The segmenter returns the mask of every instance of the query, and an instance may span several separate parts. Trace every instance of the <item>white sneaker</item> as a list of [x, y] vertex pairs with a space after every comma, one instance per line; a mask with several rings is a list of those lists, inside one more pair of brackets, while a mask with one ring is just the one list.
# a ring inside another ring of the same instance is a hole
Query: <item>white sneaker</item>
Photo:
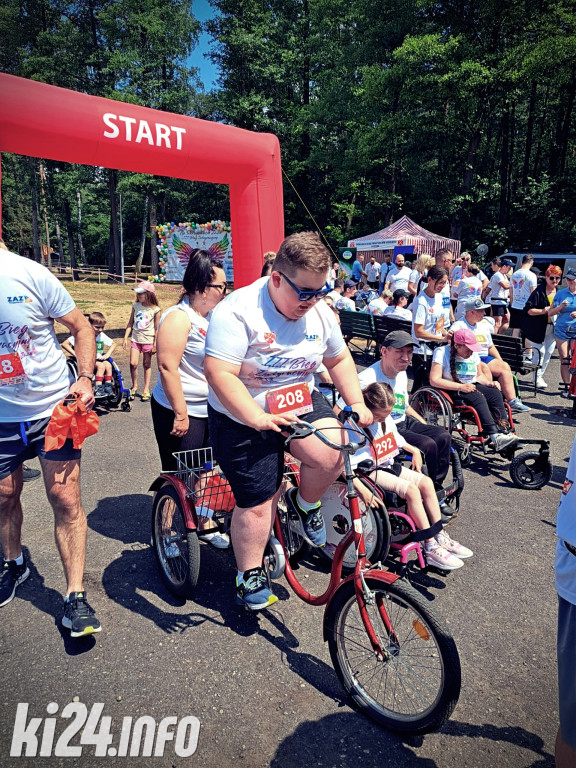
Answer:
[[425, 544], [424, 553], [427, 565], [436, 567], [440, 569], [449, 571], [461, 568], [464, 564], [462, 560], [441, 546], [436, 540], [429, 544]]
[[200, 532], [198, 536], [199, 540], [206, 542], [218, 549], [226, 549], [230, 547], [230, 540], [228, 534], [222, 533], [217, 531], [204, 534]]
[[436, 540], [441, 547], [461, 559], [469, 558], [473, 556], [473, 551], [465, 547], [458, 542], [452, 539], [446, 531], [443, 531], [436, 536]]
[[511, 445], [517, 441], [517, 436], [512, 434], [496, 433], [489, 436], [496, 452], [500, 452]]
[[548, 385], [542, 377], [537, 377], [536, 382], [536, 387], [542, 389], [547, 389]]

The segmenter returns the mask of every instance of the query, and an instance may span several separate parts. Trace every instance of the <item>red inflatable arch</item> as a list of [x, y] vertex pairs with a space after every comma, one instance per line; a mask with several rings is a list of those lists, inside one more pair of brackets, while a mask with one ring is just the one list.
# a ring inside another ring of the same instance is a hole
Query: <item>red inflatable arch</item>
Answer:
[[273, 134], [259, 134], [233, 127], [80, 93], [0, 73], [0, 151], [55, 160], [229, 185], [235, 282], [236, 287], [244, 286], [260, 276], [263, 254], [269, 250], [276, 250], [283, 238], [283, 198], [279, 141]]

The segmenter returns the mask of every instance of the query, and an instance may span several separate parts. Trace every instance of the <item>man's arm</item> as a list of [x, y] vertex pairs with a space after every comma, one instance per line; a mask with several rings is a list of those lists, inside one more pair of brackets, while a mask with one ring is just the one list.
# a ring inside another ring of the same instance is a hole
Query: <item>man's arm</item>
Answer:
[[74, 337], [74, 350], [78, 365], [78, 379], [70, 387], [70, 393], [79, 393], [82, 400], [86, 405], [90, 409], [94, 403], [94, 398], [92, 384], [92, 378], [95, 364], [96, 352], [96, 346], [94, 332], [89, 322], [80, 309], [76, 307], [75, 309], [63, 316], [56, 319], [66, 327]]

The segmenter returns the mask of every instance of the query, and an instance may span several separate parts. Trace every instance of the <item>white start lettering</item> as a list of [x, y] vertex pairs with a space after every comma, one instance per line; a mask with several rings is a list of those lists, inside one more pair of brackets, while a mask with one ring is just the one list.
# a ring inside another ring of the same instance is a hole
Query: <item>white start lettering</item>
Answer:
[[149, 124], [146, 120], [129, 117], [106, 112], [103, 116], [103, 121], [109, 130], [105, 130], [103, 134], [105, 138], [116, 139], [123, 133], [125, 140], [129, 142], [133, 141], [137, 143], [147, 142], [151, 146], [164, 146], [169, 149], [182, 150], [183, 135], [187, 132], [184, 128], [158, 123]]

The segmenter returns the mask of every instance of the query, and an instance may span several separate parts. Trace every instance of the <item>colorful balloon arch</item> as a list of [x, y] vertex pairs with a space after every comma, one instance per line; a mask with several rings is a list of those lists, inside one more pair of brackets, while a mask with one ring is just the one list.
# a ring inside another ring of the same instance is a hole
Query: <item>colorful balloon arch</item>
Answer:
[[277, 249], [284, 236], [283, 200], [280, 149], [277, 137], [271, 134], [259, 134], [230, 126], [88, 95], [0, 73], [0, 151], [55, 160], [229, 185], [235, 286], [246, 285], [260, 276], [263, 253]]

